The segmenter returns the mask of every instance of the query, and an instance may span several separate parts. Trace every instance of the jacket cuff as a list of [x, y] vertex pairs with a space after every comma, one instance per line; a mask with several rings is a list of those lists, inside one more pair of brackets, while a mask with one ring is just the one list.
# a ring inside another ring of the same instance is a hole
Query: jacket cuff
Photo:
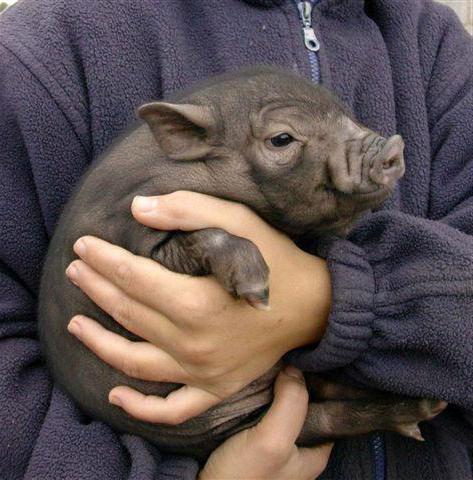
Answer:
[[315, 372], [343, 367], [354, 361], [367, 349], [371, 338], [374, 318], [374, 302], [375, 284], [373, 271], [371, 265], [367, 262], [365, 251], [348, 240], [336, 239], [331, 239], [320, 243], [316, 248], [316, 254], [326, 259], [331, 276], [332, 290], [332, 305], [325, 334], [318, 344], [292, 351], [285, 356], [286, 360], [302, 370]]

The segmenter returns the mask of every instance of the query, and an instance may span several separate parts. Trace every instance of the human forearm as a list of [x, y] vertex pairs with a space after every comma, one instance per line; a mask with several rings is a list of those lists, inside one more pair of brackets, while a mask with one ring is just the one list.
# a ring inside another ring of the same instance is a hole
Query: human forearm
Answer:
[[[299, 267], [299, 275], [294, 278], [294, 288], [297, 292], [298, 296], [306, 300], [298, 303], [300, 310], [300, 314], [291, 319], [291, 324], [287, 326], [287, 337], [288, 341], [287, 346], [283, 348], [286, 352], [295, 348], [302, 347], [320, 340], [323, 336], [325, 332], [332, 301], [332, 292], [330, 272], [329, 272], [326, 261], [316, 256], [305, 253], [301, 251], [301, 255]], [[288, 295], [293, 295], [295, 292], [288, 292]]]
[[[340, 240], [320, 254], [328, 259], [333, 285], [333, 305], [327, 331], [321, 343], [313, 352], [295, 353], [299, 367], [315, 370], [345, 366], [344, 371], [366, 383], [401, 393], [436, 396], [470, 408], [473, 404], [473, 393], [471, 389], [472, 276], [473, 240], [473, 205], [471, 187], [473, 183], [473, 148], [471, 132], [473, 127], [473, 68], [470, 60], [473, 42], [453, 12], [438, 4], [427, 2], [424, 22], [419, 31], [420, 37], [437, 31], [438, 44], [435, 49], [425, 51], [421, 59], [424, 68], [426, 91], [425, 102], [428, 119], [430, 139], [424, 150], [416, 149], [417, 131], [401, 131], [406, 139], [406, 177], [401, 183], [398, 205], [402, 211], [381, 210], [364, 219], [346, 242]], [[422, 199], [422, 189], [429, 189], [428, 198]]]
[[431, 396], [469, 407], [473, 406], [473, 393], [470, 388], [473, 365], [470, 352], [473, 313], [471, 299], [473, 292], [472, 268], [473, 248], [473, 237], [438, 222], [422, 219], [396, 212], [378, 212], [361, 224], [349, 241], [338, 240], [325, 250], [332, 274], [334, 299], [327, 332], [315, 350], [291, 353], [290, 358], [301, 368], [314, 371], [333, 368], [344, 367], [346, 372], [363, 382], [376, 387], [414, 396]]

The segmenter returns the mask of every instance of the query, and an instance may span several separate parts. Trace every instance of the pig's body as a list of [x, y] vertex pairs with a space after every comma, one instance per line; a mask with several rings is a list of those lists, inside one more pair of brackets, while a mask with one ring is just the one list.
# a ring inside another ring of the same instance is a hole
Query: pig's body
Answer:
[[[66, 278], [64, 271], [76, 257], [71, 246], [81, 235], [94, 235], [136, 253], [144, 254], [143, 248], [149, 247], [147, 256], [151, 256], [152, 243], [157, 244], [165, 234], [153, 231], [154, 242], [148, 243], [150, 230], [134, 220], [129, 209], [134, 195], [165, 194], [182, 188], [237, 199], [251, 203], [246, 195], [255, 188], [249, 181], [242, 185], [241, 193], [233, 195], [213, 183], [202, 165], [167, 162], [159, 152], [146, 124], [130, 132], [125, 143], [119, 142], [86, 174], [65, 208], [50, 245], [43, 272], [39, 311], [41, 338], [44, 352], [54, 377], [91, 417], [102, 419], [118, 429], [136, 433], [156, 443], [163, 449], [198, 455], [200, 447], [207, 451], [217, 446], [219, 430], [226, 434], [242, 424], [241, 412], [232, 419], [231, 412], [234, 406], [222, 404], [212, 409], [211, 416], [198, 417], [179, 426], [154, 425], [134, 420], [121, 410], [109, 404], [108, 393], [115, 385], [129, 385], [144, 393], [164, 396], [177, 387], [173, 384], [145, 382], [130, 378], [108, 366], [68, 333], [66, 326], [72, 316], [81, 312], [101, 322], [105, 327], [130, 339], [136, 338], [107, 315]], [[249, 402], [241, 395], [250, 415], [271, 400], [270, 387], [276, 371], [264, 381], [255, 382], [254, 401]], [[137, 159], [134, 170], [130, 173], [130, 159]], [[217, 426], [222, 420], [226, 421], [223, 425]]]
[[[156, 134], [148, 124], [140, 124], [128, 132], [91, 166], [65, 208], [50, 245], [43, 272], [39, 306], [40, 335], [45, 355], [54, 377], [88, 414], [108, 423], [119, 430], [138, 434], [166, 450], [204, 458], [223, 440], [235, 432], [255, 423], [266, 409], [272, 398], [271, 386], [279, 365], [239, 393], [196, 418], [175, 426], [145, 423], [134, 419], [108, 402], [108, 392], [117, 385], [128, 385], [144, 393], [164, 396], [176, 388], [175, 384], [144, 382], [126, 376], [102, 362], [67, 331], [66, 326], [74, 314], [81, 313], [97, 320], [108, 329], [131, 339], [137, 339], [102, 311], [66, 278], [64, 271], [75, 257], [71, 246], [82, 235], [94, 235], [140, 255], [159, 259], [159, 245], [166, 238], [167, 249], [173, 246], [172, 234], [154, 231], [136, 222], [131, 215], [130, 206], [135, 195], [158, 195], [180, 190], [201, 192], [246, 204], [274, 226], [295, 238], [346, 231], [360, 213], [389, 195], [389, 188], [377, 196], [369, 192], [364, 196], [366, 169], [360, 168], [358, 193], [335, 168], [330, 190], [325, 190], [328, 164], [338, 147], [330, 148], [330, 125], [319, 133], [318, 163], [297, 166], [299, 173], [279, 175], [267, 165], [262, 170], [246, 159], [257, 155], [248, 150], [242, 155], [242, 147], [255, 148], [247, 139], [252, 129], [248, 118], [274, 98], [289, 98], [297, 91], [299, 101], [311, 103], [315, 94], [320, 104], [318, 113], [326, 122], [337, 121], [347, 112], [326, 91], [292, 75], [268, 68], [256, 68], [231, 76], [222, 77], [193, 92], [184, 93], [172, 100], [182, 103], [215, 104], [217, 98], [221, 102], [216, 112], [216, 124], [226, 123], [223, 131], [217, 129], [210, 135], [213, 151], [203, 159], [176, 159], [182, 152], [168, 152], [178, 147], [155, 141]], [[301, 443], [314, 442], [316, 438], [366, 432], [377, 428], [394, 428], [392, 416], [386, 415], [377, 423], [358, 426], [344, 431], [342, 424], [338, 431], [321, 432], [317, 420], [317, 407], [311, 407]], [[419, 413], [404, 420], [408, 424], [432, 416], [432, 411]], [[335, 134], [356, 136], [353, 123]], [[235, 155], [221, 154], [220, 144], [239, 152]], [[176, 270], [186, 270], [184, 258], [181, 266], [165, 265]], [[333, 193], [335, 187], [343, 190], [335, 197]]]

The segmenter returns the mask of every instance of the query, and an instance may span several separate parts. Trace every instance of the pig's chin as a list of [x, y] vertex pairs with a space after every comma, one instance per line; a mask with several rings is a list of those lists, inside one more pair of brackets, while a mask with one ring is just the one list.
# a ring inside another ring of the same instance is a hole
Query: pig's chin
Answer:
[[351, 204], [357, 207], [357, 210], [361, 211], [379, 207], [394, 191], [390, 188], [385, 186], [381, 186], [375, 190], [367, 192], [347, 193], [337, 191], [336, 194], [340, 200]]

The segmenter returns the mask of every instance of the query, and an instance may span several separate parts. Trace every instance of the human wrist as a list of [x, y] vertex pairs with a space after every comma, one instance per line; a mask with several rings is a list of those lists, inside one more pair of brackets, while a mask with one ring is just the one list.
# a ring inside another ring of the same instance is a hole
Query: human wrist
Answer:
[[294, 279], [294, 283], [297, 289], [297, 294], [291, 303], [292, 312], [289, 316], [287, 351], [317, 342], [322, 338], [325, 332], [331, 307], [332, 297], [331, 277], [325, 260], [305, 252], [301, 251], [297, 263], [297, 275]]
[[345, 239], [334, 239], [321, 245], [316, 251], [325, 258], [331, 275], [333, 304], [327, 325], [327, 330], [320, 342], [315, 349], [304, 349], [292, 351], [285, 359], [300, 369], [313, 371], [330, 370], [343, 367], [354, 362], [368, 350], [374, 331], [373, 324], [376, 317], [375, 310], [376, 303], [375, 298], [376, 289], [374, 272], [367, 253], [364, 249]]

